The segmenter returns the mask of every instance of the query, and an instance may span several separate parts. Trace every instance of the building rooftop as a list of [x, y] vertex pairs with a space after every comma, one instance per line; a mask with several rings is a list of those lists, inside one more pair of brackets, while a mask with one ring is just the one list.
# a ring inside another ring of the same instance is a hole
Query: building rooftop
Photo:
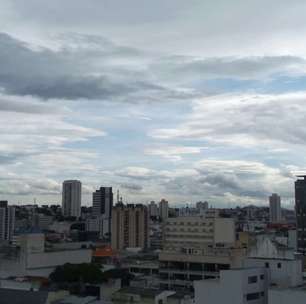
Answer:
[[122, 288], [117, 292], [121, 293], [130, 294], [135, 294], [139, 295], [143, 297], [148, 297], [150, 298], [155, 297], [163, 292], [162, 290], [156, 289], [147, 288], [129, 287], [124, 287], [126, 288]]

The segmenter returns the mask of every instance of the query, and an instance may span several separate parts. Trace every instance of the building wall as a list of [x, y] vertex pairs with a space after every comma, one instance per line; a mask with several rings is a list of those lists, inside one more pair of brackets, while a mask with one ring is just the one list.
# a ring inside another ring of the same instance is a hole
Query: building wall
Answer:
[[270, 289], [268, 293], [268, 303], [271, 304], [305, 304], [306, 302], [306, 291], [304, 290], [294, 290], [286, 289], [284, 290]]
[[69, 216], [80, 217], [81, 213], [81, 182], [77, 180], [69, 180], [63, 182], [62, 197], [62, 203], [63, 215], [65, 216]]
[[148, 211], [146, 206], [142, 205], [129, 205], [125, 206], [121, 204], [113, 208], [112, 215], [112, 248], [119, 251], [128, 248], [148, 248]]
[[[220, 279], [199, 281], [194, 281], [195, 293], [195, 304], [203, 304], [201, 303], [210, 304], [224, 303], [231, 304], [244, 304], [248, 303], [257, 304], [267, 304], [268, 294], [267, 296], [268, 284], [265, 269], [241, 269], [239, 270], [229, 270], [220, 272]], [[247, 298], [253, 296], [259, 297], [256, 299], [249, 299]], [[250, 279], [254, 279], [255, 277], [256, 281], [250, 281]]]
[[246, 267], [268, 267], [270, 279], [270, 283], [286, 287], [291, 287], [298, 286], [302, 284], [302, 260], [287, 260], [279, 259], [249, 258], [245, 261]]

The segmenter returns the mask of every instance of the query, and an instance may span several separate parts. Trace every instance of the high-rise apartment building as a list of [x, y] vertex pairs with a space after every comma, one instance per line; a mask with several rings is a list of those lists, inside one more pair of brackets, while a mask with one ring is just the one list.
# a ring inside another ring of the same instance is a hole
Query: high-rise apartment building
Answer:
[[148, 210], [146, 206], [139, 204], [136, 205], [132, 204], [125, 205], [121, 204], [117, 204], [113, 209], [112, 214], [112, 231], [111, 242], [113, 250], [122, 250], [128, 248], [140, 248], [144, 249], [148, 247]]
[[15, 222], [15, 208], [11, 206], [8, 206], [8, 202], [6, 201], [0, 201], [0, 241], [11, 241], [13, 237]]
[[100, 235], [103, 236], [109, 235], [111, 232], [111, 222], [113, 203], [113, 194], [112, 187], [101, 187], [93, 193], [93, 202], [92, 215], [98, 219], [100, 220]]
[[98, 216], [104, 215], [107, 218], [111, 218], [112, 214], [113, 200], [113, 196], [112, 187], [101, 187], [93, 193], [93, 210], [92, 208], [93, 215]]
[[169, 212], [169, 208], [168, 201], [167, 201], [164, 199], [162, 199], [159, 204], [159, 215], [162, 221], [163, 221], [167, 220]]
[[157, 204], [153, 201], [151, 201], [149, 205], [149, 216], [152, 217], [158, 217], [158, 208]]
[[81, 213], [81, 182], [77, 180], [67, 180], [63, 182], [62, 193], [62, 211], [64, 216], [67, 216], [80, 217]]
[[281, 198], [278, 194], [274, 193], [269, 197], [269, 203], [270, 207], [269, 211], [270, 221], [272, 223], [280, 223], [282, 220], [281, 202]]
[[297, 228], [297, 247], [298, 251], [304, 255], [306, 255], [306, 175], [304, 176], [298, 176], [298, 178], [295, 182], [295, 208], [296, 212]]

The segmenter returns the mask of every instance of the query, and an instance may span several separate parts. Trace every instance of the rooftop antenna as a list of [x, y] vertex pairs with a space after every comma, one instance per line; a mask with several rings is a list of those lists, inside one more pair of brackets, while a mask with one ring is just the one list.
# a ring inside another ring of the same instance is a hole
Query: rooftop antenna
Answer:
[[117, 191], [117, 202], [118, 204], [120, 199], [119, 192], [119, 188]]

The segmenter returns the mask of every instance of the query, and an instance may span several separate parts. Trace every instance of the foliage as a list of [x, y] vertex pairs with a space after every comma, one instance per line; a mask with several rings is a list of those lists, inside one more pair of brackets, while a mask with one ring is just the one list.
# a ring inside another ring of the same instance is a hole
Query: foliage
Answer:
[[61, 266], [56, 267], [56, 268], [50, 275], [50, 280], [55, 283], [75, 283], [79, 282], [95, 284], [96, 283], [102, 283], [103, 279], [102, 271], [100, 269], [98, 265], [92, 263], [72, 264], [68, 263]]

